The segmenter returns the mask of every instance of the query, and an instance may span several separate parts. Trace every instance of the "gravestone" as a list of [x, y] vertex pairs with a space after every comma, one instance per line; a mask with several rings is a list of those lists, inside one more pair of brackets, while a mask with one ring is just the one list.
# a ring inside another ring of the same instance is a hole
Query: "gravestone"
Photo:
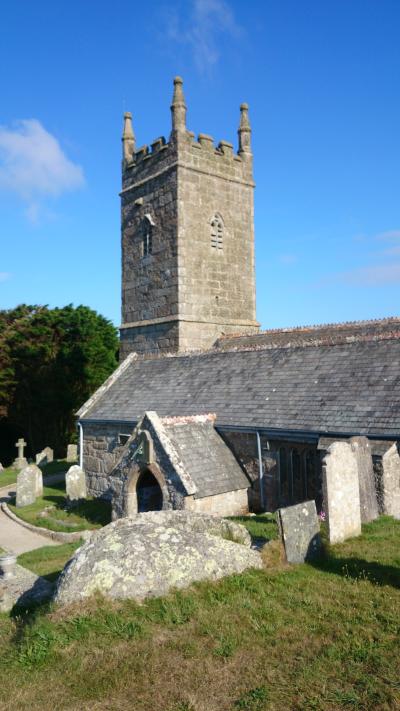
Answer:
[[40, 453], [36, 454], [36, 465], [43, 465], [54, 461], [54, 454], [53, 449], [49, 448], [51, 447], [45, 447]]
[[77, 445], [75, 444], [68, 444], [67, 449], [67, 462], [73, 462], [77, 461], [78, 456], [77, 449]]
[[17, 477], [16, 494], [16, 507], [20, 508], [34, 503], [36, 499], [36, 494], [38, 487], [38, 479], [36, 469], [37, 469], [36, 465], [29, 465], [20, 471]]
[[320, 528], [316, 508], [315, 501], [307, 501], [300, 504], [278, 509], [278, 520], [279, 528], [285, 549], [287, 561], [290, 563], [302, 563], [308, 560], [317, 559], [321, 554], [321, 545]]
[[43, 494], [43, 475], [41, 470], [37, 465], [33, 464], [32, 464], [28, 467], [35, 471], [36, 479], [36, 496], [40, 498]]
[[361, 523], [367, 523], [376, 519], [379, 515], [377, 496], [375, 486], [375, 481], [371, 451], [369, 442], [366, 437], [361, 436], [357, 437], [353, 437], [349, 440], [356, 457], [358, 470], [359, 486], [360, 505]]
[[4, 468], [1, 462], [0, 463], [0, 472], [4, 470]]
[[335, 441], [328, 448], [322, 462], [324, 506], [328, 525], [329, 541], [333, 543], [341, 542], [351, 537], [361, 535], [361, 523], [360, 502], [358, 468], [356, 455], [349, 443], [342, 441]]
[[15, 445], [18, 450], [18, 454], [17, 458], [13, 461], [13, 467], [18, 470], [24, 469], [28, 464], [27, 460], [24, 456], [24, 449], [28, 444], [21, 437]]
[[77, 465], [72, 465], [66, 474], [65, 480], [66, 484], [66, 492], [67, 498], [71, 501], [86, 499], [87, 495], [85, 472]]
[[395, 442], [383, 455], [382, 460], [382, 476], [381, 483], [382, 487], [383, 509], [383, 513], [394, 517], [400, 519], [400, 456], [398, 446]]

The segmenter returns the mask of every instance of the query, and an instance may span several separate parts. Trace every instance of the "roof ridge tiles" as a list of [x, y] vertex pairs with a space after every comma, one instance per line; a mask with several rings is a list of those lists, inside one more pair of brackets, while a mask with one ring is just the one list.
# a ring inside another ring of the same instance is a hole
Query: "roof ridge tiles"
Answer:
[[[240, 337], [245, 341], [247, 337], [251, 341], [258, 336], [263, 334], [254, 334], [246, 337], [246, 334], [236, 335], [237, 342], [233, 337], [227, 338], [223, 347], [218, 346], [219, 341], [225, 340], [225, 336], [218, 339], [217, 344], [208, 349], [182, 351], [178, 353], [163, 353], [135, 354], [135, 361], [149, 361], [176, 358], [191, 358], [216, 354], [226, 354], [234, 352], [249, 351], [299, 349], [313, 347], [344, 345], [350, 345], [354, 343], [377, 342], [388, 340], [400, 340], [400, 318], [397, 330], [382, 332], [362, 334], [358, 333], [342, 334], [338, 332], [314, 338], [311, 340], [302, 340], [288, 341], [280, 343], [275, 341], [265, 343], [240, 342]], [[278, 330], [274, 333], [286, 333]], [[264, 334], [272, 332], [263, 332]], [[295, 332], [299, 333], [300, 329]], [[226, 341], [232, 341], [228, 343]]]
[[[251, 335], [256, 338], [264, 335], [308, 331], [323, 329], [331, 329], [340, 330], [338, 329], [354, 326], [383, 325], [392, 322], [400, 325], [400, 316], [389, 316], [376, 319], [354, 320], [339, 322], [301, 325], [289, 327], [282, 327], [278, 328], [261, 330], [257, 333]], [[218, 340], [228, 340], [246, 336], [248, 334], [238, 333], [222, 334]]]

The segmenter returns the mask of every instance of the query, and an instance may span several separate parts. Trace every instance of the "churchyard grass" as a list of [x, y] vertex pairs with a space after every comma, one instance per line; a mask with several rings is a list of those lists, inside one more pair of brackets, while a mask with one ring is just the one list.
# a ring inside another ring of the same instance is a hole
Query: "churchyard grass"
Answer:
[[[42, 466], [41, 469], [44, 477], [54, 474], [59, 473], [66, 472], [71, 465], [64, 460], [56, 460], [54, 461]], [[7, 486], [11, 484], [16, 483], [17, 480], [18, 470], [11, 467], [9, 467], [0, 472], [0, 487]]]
[[[96, 499], [88, 499], [79, 503], [70, 508], [66, 508], [65, 487], [64, 481], [44, 487], [43, 496], [36, 499], [35, 503], [17, 509], [12, 501], [8, 507], [18, 516], [28, 523], [55, 531], [64, 532], [70, 532], [88, 529], [95, 529], [105, 525], [111, 521], [111, 508], [109, 503]], [[42, 512], [47, 512], [47, 516], [41, 516]]]
[[9, 467], [0, 472], [0, 488], [12, 484], [16, 483], [18, 471], [17, 470], [12, 468], [13, 467]]
[[17, 562], [24, 567], [30, 570], [36, 574], [42, 576], [51, 581], [55, 581], [66, 563], [72, 556], [77, 548], [82, 545], [82, 541], [64, 544], [56, 546], [45, 546], [22, 554], [18, 557]]
[[246, 527], [252, 537], [257, 540], [266, 542], [269, 540], [273, 540], [278, 538], [278, 528], [276, 514], [268, 513], [266, 514], [248, 515], [229, 517], [232, 521], [240, 523]]
[[390, 711], [400, 708], [399, 610], [400, 606], [400, 522], [383, 516], [378, 521], [363, 527], [363, 536], [327, 549], [327, 558], [317, 565], [283, 566], [236, 575], [214, 583], [201, 583], [188, 590], [139, 604], [129, 601], [111, 602], [99, 597], [64, 609], [43, 608], [25, 617], [0, 616], [0, 709], [22, 711], [64, 709], [71, 711], [133, 710], [138, 711], [269, 711]]

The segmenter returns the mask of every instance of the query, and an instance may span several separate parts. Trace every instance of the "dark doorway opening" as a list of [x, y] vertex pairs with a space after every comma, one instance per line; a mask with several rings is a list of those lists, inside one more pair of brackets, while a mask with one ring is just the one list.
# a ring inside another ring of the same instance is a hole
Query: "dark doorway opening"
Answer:
[[157, 511], [162, 509], [163, 499], [162, 490], [155, 477], [149, 470], [145, 470], [140, 476], [137, 483], [137, 500], [138, 512]]

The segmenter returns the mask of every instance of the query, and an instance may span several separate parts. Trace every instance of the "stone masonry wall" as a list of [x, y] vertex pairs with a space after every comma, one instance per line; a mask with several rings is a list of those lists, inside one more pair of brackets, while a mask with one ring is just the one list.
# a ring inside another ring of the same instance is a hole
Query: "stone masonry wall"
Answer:
[[[199, 141], [189, 140], [181, 142], [179, 148], [178, 189], [178, 257], [180, 314], [185, 320], [181, 329], [180, 350], [209, 347], [221, 333], [244, 332], [256, 332], [255, 310], [253, 181], [251, 156], [240, 157], [233, 154], [232, 148], [227, 143], [217, 150], [210, 139], [200, 137]], [[222, 249], [211, 246], [211, 223], [214, 215], [219, 215], [223, 221]]]
[[[167, 145], [159, 138], [150, 153], [146, 147], [136, 153], [134, 161], [123, 173], [123, 189], [121, 194], [122, 236], [122, 303], [121, 360], [132, 350], [139, 352], [171, 352], [202, 349], [211, 346], [220, 334], [242, 332], [254, 333], [259, 329], [255, 319], [255, 299], [252, 155], [235, 156], [231, 145], [224, 142], [217, 149], [210, 138], [200, 135], [197, 141], [187, 132], [173, 137]], [[211, 220], [217, 213], [223, 220], [222, 249], [211, 247]], [[143, 234], [148, 224], [147, 217], [152, 223], [152, 254], [143, 255]]]
[[94, 424], [85, 422], [83, 425], [84, 434], [83, 441], [83, 468], [86, 474], [87, 490], [89, 496], [111, 498], [110, 486], [108, 477], [120, 456], [124, 445], [119, 444], [119, 434], [130, 434], [134, 426], [115, 423]]
[[239, 490], [217, 495], [200, 498], [186, 497], [184, 501], [184, 508], [188, 510], [222, 516], [230, 516], [243, 515], [247, 514], [249, 510], [248, 503], [248, 489], [243, 490]]
[[[174, 333], [164, 324], [160, 327], [154, 321], [178, 315], [177, 240], [177, 183], [176, 150], [169, 145], [157, 152], [137, 158], [136, 164], [124, 174], [124, 185], [121, 197], [122, 245], [122, 336], [124, 356], [131, 345], [139, 352], [157, 350], [176, 350], [178, 346], [176, 328]], [[148, 218], [150, 222], [152, 249], [147, 256], [143, 254], [143, 237], [150, 224]], [[134, 324], [141, 327], [133, 339], [132, 332], [136, 330]], [[144, 347], [148, 335], [149, 339], [148, 345]]]

